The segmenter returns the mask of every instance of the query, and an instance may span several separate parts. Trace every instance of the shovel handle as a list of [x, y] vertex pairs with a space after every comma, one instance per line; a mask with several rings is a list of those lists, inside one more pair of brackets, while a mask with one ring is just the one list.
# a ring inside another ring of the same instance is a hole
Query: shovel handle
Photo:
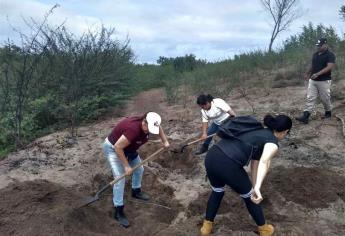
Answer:
[[193, 141], [186, 144], [186, 146], [189, 146], [190, 145], [201, 141], [214, 136], [217, 134], [215, 132], [214, 134], [208, 135], [205, 139], [201, 138]]
[[[133, 166], [132, 171], [136, 170], [137, 169], [143, 165], [155, 156], [164, 150], [163, 146], [162, 148], [161, 148], [152, 154], [140, 163], [134, 167]], [[122, 175], [112, 181], [108, 184], [108, 186], [112, 186], [113, 185], [122, 179], [126, 177], [125, 173], [124, 175], [123, 173]]]

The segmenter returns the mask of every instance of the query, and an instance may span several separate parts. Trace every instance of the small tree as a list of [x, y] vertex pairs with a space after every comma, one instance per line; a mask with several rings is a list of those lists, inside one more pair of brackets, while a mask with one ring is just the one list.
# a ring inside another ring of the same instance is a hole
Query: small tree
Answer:
[[344, 5], [342, 6], [341, 7], [339, 12], [341, 17], [345, 22], [345, 5]]
[[272, 16], [273, 20], [273, 29], [271, 35], [268, 52], [272, 52], [272, 46], [275, 40], [280, 33], [288, 29], [288, 28], [293, 21], [300, 16], [299, 12], [297, 8], [298, 0], [273, 0], [275, 1], [267, 0], [261, 0], [261, 2], [266, 11], [268, 11], [271, 16]]
[[120, 86], [124, 84], [128, 78], [129, 70], [132, 65], [133, 53], [129, 46], [129, 42], [128, 38], [122, 45], [118, 40], [114, 39], [115, 29], [112, 28], [108, 29], [102, 25], [100, 29], [96, 31], [89, 30], [80, 37], [77, 37], [70, 33], [65, 27], [56, 29], [50, 28], [45, 29], [46, 35], [51, 35], [50, 39], [50, 49], [53, 56], [52, 61], [54, 66], [51, 67], [51, 76], [57, 84], [55, 84], [58, 98], [60, 101], [61, 114], [66, 118], [69, 125], [71, 136], [77, 136], [77, 127], [82, 118], [83, 113], [87, 118], [91, 116], [90, 106], [95, 105], [94, 109], [99, 109], [99, 100], [109, 101], [107, 97], [116, 97], [120, 92]]
[[30, 94], [29, 92], [32, 82], [36, 76], [37, 69], [42, 58], [46, 55], [48, 42], [40, 39], [40, 37], [43, 28], [55, 8], [60, 7], [57, 3], [46, 13], [42, 22], [43, 23], [37, 23], [31, 18], [32, 22], [25, 22], [32, 29], [32, 34], [28, 36], [15, 29], [20, 35], [21, 41], [21, 46], [19, 47], [9, 40], [3, 52], [2, 77], [0, 80], [2, 84], [0, 91], [5, 95], [5, 99], [1, 99], [4, 104], [0, 110], [4, 112], [7, 111], [11, 113], [10, 117], [12, 129], [13, 137], [15, 141], [15, 146], [22, 146], [22, 141], [23, 121], [25, 117], [25, 113]]

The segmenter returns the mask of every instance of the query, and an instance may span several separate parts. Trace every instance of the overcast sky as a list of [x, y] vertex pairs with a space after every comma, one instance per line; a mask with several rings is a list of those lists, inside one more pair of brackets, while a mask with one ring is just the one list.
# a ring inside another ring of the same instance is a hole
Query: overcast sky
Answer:
[[[197, 58], [209, 61], [216, 61], [234, 57], [233, 55], [254, 50], [267, 48], [272, 28], [269, 23], [271, 18], [263, 9], [259, 0], [154, 0], [64, 0], [0, 0], [0, 43], [7, 39], [18, 40], [18, 35], [12, 30], [11, 25], [25, 32], [27, 28], [22, 19], [31, 17], [37, 20], [42, 20], [45, 13], [57, 2], [60, 6], [48, 20], [53, 25], [58, 25], [65, 21], [68, 28], [77, 35], [89, 28], [96, 29], [101, 24], [116, 29], [118, 39], [123, 40], [128, 36], [130, 40], [130, 45], [136, 56], [136, 63], [155, 63], [159, 56], [171, 57], [182, 56], [186, 54], [194, 54]], [[311, 22], [315, 25], [321, 23], [326, 26], [333, 26], [341, 36], [345, 33], [345, 22], [340, 19], [339, 12], [341, 5], [345, 5], [345, 0], [300, 0], [299, 7], [303, 13], [303, 16], [294, 21], [289, 30], [280, 36], [275, 43], [276, 47], [280, 45], [284, 39], [301, 31], [301, 27]]]

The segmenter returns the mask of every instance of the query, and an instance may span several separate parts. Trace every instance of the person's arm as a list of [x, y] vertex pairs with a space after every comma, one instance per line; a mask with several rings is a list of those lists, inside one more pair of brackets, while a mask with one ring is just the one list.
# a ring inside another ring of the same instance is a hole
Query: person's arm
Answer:
[[201, 132], [201, 137], [199, 138], [204, 139], [206, 139], [207, 136], [208, 122], [209, 117], [206, 114], [204, 110], [201, 110], [202, 121]]
[[318, 72], [314, 74], [309, 78], [314, 79], [315, 79], [319, 77], [321, 75], [326, 73], [330, 71], [334, 68], [335, 64], [336, 63], [327, 63], [327, 66]]
[[307, 80], [310, 78], [312, 69], [312, 65], [309, 65], [308, 69], [304, 75], [304, 79]]
[[202, 132], [201, 139], [206, 139], [207, 136], [208, 122], [202, 122]]
[[252, 186], [255, 186], [257, 175], [257, 171], [259, 163], [259, 161], [257, 160], [251, 160], [251, 174]]
[[127, 158], [125, 157], [124, 150], [126, 147], [130, 145], [130, 143], [128, 139], [123, 135], [120, 136], [120, 137], [114, 145], [114, 147], [115, 151], [123, 165], [125, 170], [125, 174], [128, 175], [129, 175], [132, 173], [132, 169], [129, 164]]
[[227, 112], [230, 116], [231, 117], [235, 117], [236, 115], [236, 113], [230, 108], [231, 109]]
[[266, 143], [264, 147], [263, 152], [260, 159], [257, 170], [257, 175], [254, 188], [254, 192], [252, 195], [251, 200], [256, 204], [260, 203], [263, 199], [261, 194], [260, 189], [267, 173], [269, 169], [271, 160], [278, 150], [278, 146], [276, 144], [272, 143]]
[[164, 132], [164, 131], [160, 125], [159, 130], [159, 135], [164, 147], [167, 148], [170, 146], [170, 145]]

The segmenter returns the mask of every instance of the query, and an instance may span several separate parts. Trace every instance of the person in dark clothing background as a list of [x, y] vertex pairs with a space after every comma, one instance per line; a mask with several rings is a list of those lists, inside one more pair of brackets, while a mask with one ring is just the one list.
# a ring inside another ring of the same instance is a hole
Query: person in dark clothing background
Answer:
[[[279, 115], [275, 117], [267, 114], [264, 118], [264, 123], [268, 128], [264, 128], [260, 123], [261, 128], [238, 134], [235, 138], [223, 138], [217, 143], [211, 147], [206, 156], [205, 161], [206, 172], [211, 185], [212, 191], [207, 204], [206, 214], [201, 231], [201, 235], [208, 235], [212, 232], [213, 223], [222, 199], [224, 195], [224, 188], [226, 184], [230, 187], [242, 197], [249, 212], [257, 225], [260, 236], [269, 236], [273, 234], [275, 228], [271, 225], [266, 223], [262, 209], [259, 204], [263, 199], [260, 189], [264, 179], [268, 171], [272, 158], [278, 153], [278, 141], [284, 138], [292, 127], [292, 121], [287, 115]], [[251, 162], [251, 182], [247, 173], [243, 167]], [[241, 117], [237, 117], [234, 119], [241, 119]]]
[[316, 101], [319, 96], [324, 107], [325, 111], [323, 118], [331, 118], [331, 108], [332, 110], [330, 90], [331, 86], [331, 72], [335, 65], [335, 55], [329, 50], [326, 38], [320, 38], [316, 44], [317, 48], [317, 52], [314, 53], [312, 59], [312, 63], [308, 71], [304, 74], [304, 79], [308, 80], [307, 100], [305, 106], [303, 114], [295, 119], [302, 123], [307, 124], [309, 120], [310, 115], [314, 108]]

